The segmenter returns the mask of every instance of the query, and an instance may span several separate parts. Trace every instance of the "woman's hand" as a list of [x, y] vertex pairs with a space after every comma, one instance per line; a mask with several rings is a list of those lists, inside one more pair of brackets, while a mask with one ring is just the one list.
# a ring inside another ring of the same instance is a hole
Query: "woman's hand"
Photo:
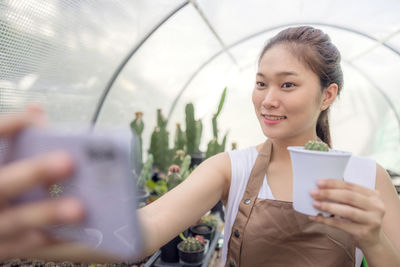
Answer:
[[358, 245], [361, 249], [374, 246], [380, 243], [383, 237], [382, 223], [385, 212], [385, 206], [378, 191], [340, 180], [332, 179], [326, 179], [318, 181], [318, 189], [314, 189], [310, 193], [315, 200], [313, 204], [316, 209], [336, 215], [331, 217], [317, 216], [310, 216], [310, 219], [322, 223], [341, 229], [352, 235]]
[[[65, 199], [47, 200], [16, 205], [9, 204], [15, 199], [21, 196], [35, 186], [47, 186], [66, 178], [73, 172], [73, 163], [71, 158], [63, 152], [55, 152], [47, 154], [2, 166], [0, 169], [0, 260], [23, 256], [37, 249], [42, 249], [55, 243], [42, 229], [49, 225], [61, 223], [70, 223], [79, 221], [83, 215], [83, 210], [80, 204], [75, 199]], [[4, 116], [0, 118], [0, 138], [12, 137], [25, 128], [31, 126], [44, 124], [45, 118], [42, 110], [37, 107], [28, 107], [25, 113], [21, 114]]]

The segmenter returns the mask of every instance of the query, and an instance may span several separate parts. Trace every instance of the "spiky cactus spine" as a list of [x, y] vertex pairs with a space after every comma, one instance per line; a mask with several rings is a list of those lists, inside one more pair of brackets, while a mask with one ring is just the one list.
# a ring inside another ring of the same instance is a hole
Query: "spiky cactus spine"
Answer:
[[181, 250], [187, 252], [197, 252], [202, 250], [203, 248], [204, 250], [204, 244], [200, 242], [200, 241], [193, 237], [189, 237], [185, 239], [187, 240], [182, 241], [181, 245], [180, 246]]
[[308, 150], [321, 151], [329, 151], [329, 148], [327, 144], [323, 142], [319, 141], [308, 141], [304, 147], [304, 149]]

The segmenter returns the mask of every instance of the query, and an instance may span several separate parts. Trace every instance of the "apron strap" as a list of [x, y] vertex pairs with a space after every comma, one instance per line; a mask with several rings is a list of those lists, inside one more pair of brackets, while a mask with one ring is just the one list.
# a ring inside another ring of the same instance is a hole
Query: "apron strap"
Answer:
[[242, 237], [254, 205], [267, 170], [271, 155], [272, 149], [272, 142], [267, 139], [263, 145], [256, 159], [255, 164], [252, 170], [242, 199], [239, 205], [238, 212], [232, 228], [231, 235], [228, 244], [228, 253], [225, 267], [232, 267], [239, 266], [241, 251]]

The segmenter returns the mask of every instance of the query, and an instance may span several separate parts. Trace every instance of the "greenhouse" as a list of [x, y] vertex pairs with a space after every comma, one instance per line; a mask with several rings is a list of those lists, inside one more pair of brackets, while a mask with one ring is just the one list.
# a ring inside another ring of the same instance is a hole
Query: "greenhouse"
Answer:
[[[131, 176], [136, 198], [131, 204], [149, 213], [175, 202], [183, 203], [190, 194], [179, 193], [197, 186], [206, 188], [205, 182], [193, 182], [200, 174], [213, 176], [212, 168], [234, 171], [232, 151], [245, 151], [265, 142], [267, 135], [274, 143], [275, 128], [290, 122], [291, 117], [282, 111], [286, 103], [284, 99], [268, 119], [258, 117], [255, 93], [259, 85], [258, 77], [268, 77], [262, 68], [264, 55], [278, 45], [262, 52], [266, 44], [283, 29], [310, 26], [327, 34], [340, 52], [344, 88], [330, 107], [329, 122], [331, 141], [329, 151], [352, 152], [350, 157], [366, 159], [379, 165], [370, 189], [380, 191], [378, 179], [380, 168], [400, 193], [400, 2], [396, 0], [347, 1], [285, 0], [278, 1], [200, 0], [108, 0], [64, 0], [50, 1], [28, 0], [0, 0], [0, 111], [4, 118], [21, 115], [28, 106], [45, 111], [48, 125], [69, 134], [79, 128], [101, 133], [104, 129], [115, 134], [122, 132], [127, 141], [123, 150], [129, 154]], [[157, 249], [140, 259], [121, 260], [123, 266], [256, 266], [265, 261], [243, 261], [243, 255], [254, 255], [242, 246], [251, 238], [242, 232], [239, 218], [242, 205], [253, 207], [252, 197], [245, 199], [250, 183], [244, 183], [237, 200], [236, 210], [226, 208], [234, 202], [229, 184], [220, 199], [208, 199], [212, 193], [203, 193], [204, 204], [199, 204], [199, 211], [182, 211], [181, 221], [171, 228], [174, 233], [163, 233]], [[82, 258], [29, 260], [10, 253], [0, 254], [0, 262], [22, 266], [53, 264], [78, 264]], [[182, 240], [200, 243], [203, 248], [201, 258], [191, 263], [177, 256]], [[384, 228], [400, 219], [400, 204], [384, 196], [382, 202], [387, 208], [381, 229], [389, 237]], [[383, 255], [371, 256], [365, 252], [353, 257], [352, 266], [372, 264]], [[2, 168], [7, 169], [9, 146], [1, 141]], [[8, 201], [0, 198], [0, 221], [10, 209], [2, 205]], [[0, 138], [9, 137], [6, 123], [0, 123]], [[199, 189], [187, 203], [198, 203], [203, 189]], [[3, 236], [0, 222], [0, 251], [9, 244]], [[269, 192], [278, 195], [272, 181], [260, 179], [267, 184]], [[103, 151], [91, 151], [94, 157], [116, 156]], [[142, 215], [138, 215], [128, 219], [134, 221], [133, 231], [139, 231], [138, 220]], [[219, 167], [225, 160], [231, 156], [232, 168]], [[196, 227], [210, 230], [209, 236], [196, 233]], [[273, 65], [264, 64], [269, 71], [286, 60], [282, 58]], [[235, 256], [235, 238], [240, 240], [239, 256]], [[53, 182], [52, 192], [61, 192], [63, 187]], [[164, 244], [174, 236], [172, 243], [172, 250], [166, 250]], [[261, 103], [261, 114], [266, 109], [267, 95]], [[320, 163], [313, 161], [310, 169], [318, 168]], [[295, 117], [299, 122], [303, 110], [299, 110]], [[400, 254], [400, 242], [392, 246]], [[294, 201], [291, 196], [280, 198], [289, 202]], [[208, 177], [207, 184], [218, 184]], [[109, 173], [118, 167], [110, 164]], [[285, 169], [280, 175], [293, 174]], [[358, 168], [367, 173], [367, 166]], [[0, 169], [0, 180], [5, 176]], [[269, 169], [263, 173], [272, 176]], [[173, 208], [169, 216], [176, 215]], [[227, 233], [228, 220], [231, 225]]]

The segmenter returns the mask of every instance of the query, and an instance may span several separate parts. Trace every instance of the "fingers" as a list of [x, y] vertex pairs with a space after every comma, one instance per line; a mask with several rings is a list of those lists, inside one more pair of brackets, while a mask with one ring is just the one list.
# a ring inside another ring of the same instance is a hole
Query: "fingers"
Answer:
[[368, 196], [363, 195], [357, 192], [347, 190], [343, 189], [314, 189], [309, 193], [315, 200], [322, 201], [330, 201], [347, 204], [348, 205], [359, 208], [363, 210], [379, 209], [379, 202], [375, 201], [375, 198]]
[[317, 184], [319, 189], [342, 189], [351, 191], [356, 192], [362, 195], [369, 196], [374, 196], [378, 193], [377, 192], [368, 188], [355, 184], [336, 179], [320, 179]]
[[40, 107], [31, 105], [27, 107], [26, 111], [24, 113], [14, 114], [0, 115], [0, 136], [6, 137], [14, 135], [21, 130], [26, 127], [35, 125], [36, 126], [41, 126], [47, 124], [47, 119], [43, 111]]
[[26, 231], [22, 232], [15, 236], [11, 239], [5, 240], [0, 238], [0, 261], [12, 258], [24, 256], [26, 252], [30, 251], [33, 248], [37, 248], [42, 247], [53, 242], [42, 232], [35, 230], [30, 231]]
[[370, 223], [371, 219], [371, 214], [360, 209], [346, 205], [340, 204], [333, 202], [328, 202], [314, 201], [313, 205], [316, 209], [341, 217], [346, 218], [354, 222], [361, 223]]
[[38, 184], [45, 185], [53, 183], [71, 175], [73, 171], [73, 160], [69, 155], [63, 152], [54, 152], [44, 155], [8, 164], [4, 166], [0, 169], [0, 202], [6, 202], [18, 196], [29, 189]]
[[7, 209], [0, 213], [0, 241], [3, 239], [8, 239], [19, 234], [20, 233], [30, 229], [42, 229], [47, 226], [79, 222], [83, 217], [83, 208], [77, 200], [70, 198], [63, 199], [49, 200], [26, 204]]

